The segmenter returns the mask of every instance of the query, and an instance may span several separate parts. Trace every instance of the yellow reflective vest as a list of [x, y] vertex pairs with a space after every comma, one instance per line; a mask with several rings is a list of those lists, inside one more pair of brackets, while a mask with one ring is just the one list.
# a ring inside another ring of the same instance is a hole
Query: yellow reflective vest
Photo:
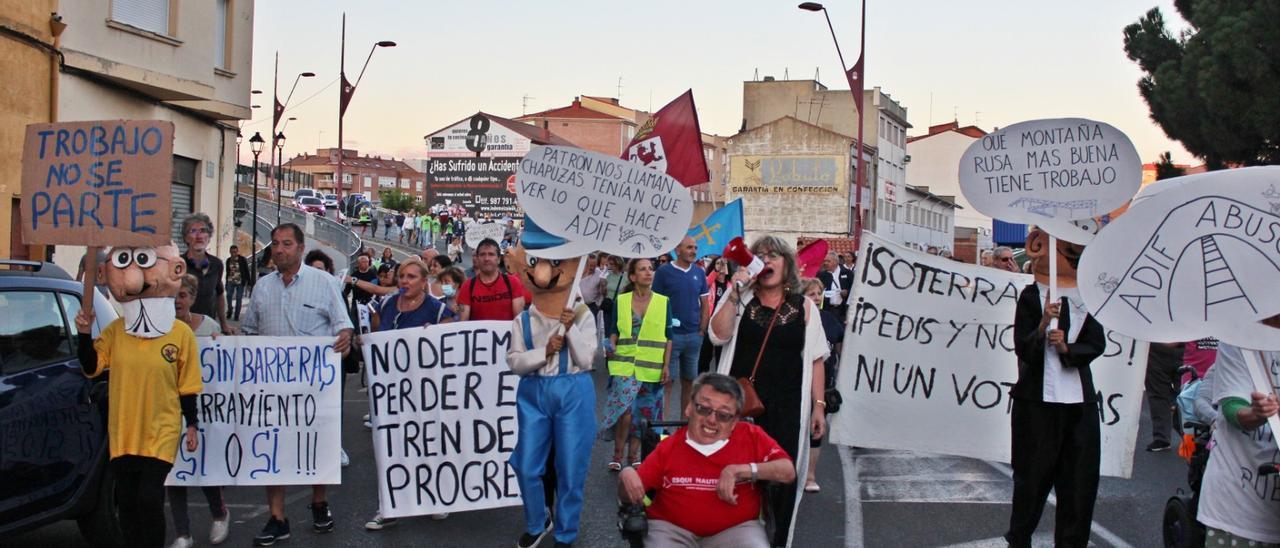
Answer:
[[632, 332], [632, 292], [618, 295], [616, 305], [618, 337], [614, 355], [608, 362], [609, 374], [619, 376], [635, 376], [640, 382], [660, 382], [667, 343], [666, 328], [668, 313], [668, 297], [653, 292], [649, 305], [641, 322], [641, 326], [638, 334]]

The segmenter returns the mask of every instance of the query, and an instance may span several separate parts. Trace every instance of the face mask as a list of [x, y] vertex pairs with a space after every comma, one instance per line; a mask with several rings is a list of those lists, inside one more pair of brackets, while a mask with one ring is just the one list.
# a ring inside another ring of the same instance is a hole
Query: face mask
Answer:
[[451, 284], [444, 284], [440, 287], [442, 287], [442, 292], [446, 298], [452, 298], [455, 294], [455, 287]]
[[176, 313], [173, 296], [159, 298], [142, 298], [121, 303], [124, 319], [125, 331], [131, 335], [148, 339], [160, 337], [170, 332], [175, 321]]

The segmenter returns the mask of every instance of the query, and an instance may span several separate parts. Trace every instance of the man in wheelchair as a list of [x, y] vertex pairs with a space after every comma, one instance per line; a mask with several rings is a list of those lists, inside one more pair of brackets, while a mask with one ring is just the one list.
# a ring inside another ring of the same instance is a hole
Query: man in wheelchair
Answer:
[[628, 467], [619, 474], [619, 500], [626, 504], [640, 504], [646, 500], [646, 492], [654, 491], [645, 513], [649, 523], [644, 545], [650, 547], [682, 546], [693, 547], [769, 547], [769, 541], [761, 518], [763, 481], [790, 483], [796, 481], [795, 465], [777, 443], [759, 427], [739, 419], [744, 397], [741, 388], [732, 377], [708, 372], [695, 379], [692, 388], [693, 396], [685, 412], [690, 423], [662, 441], [637, 469]]

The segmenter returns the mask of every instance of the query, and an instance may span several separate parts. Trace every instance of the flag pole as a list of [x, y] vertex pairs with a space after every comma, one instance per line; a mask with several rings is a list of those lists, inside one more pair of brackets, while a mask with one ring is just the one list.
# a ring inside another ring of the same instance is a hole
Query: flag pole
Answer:
[[[343, 118], [344, 110], [343, 106], [346, 82], [345, 75], [345, 11], [342, 18], [340, 45], [340, 83], [338, 129], [338, 144], [335, 186], [335, 192], [341, 208], [343, 176]], [[349, 209], [346, 215], [350, 215], [355, 212]]]
[[854, 250], [860, 249], [861, 239], [863, 228], [862, 199], [862, 191], [865, 178], [865, 164], [863, 151], [864, 125], [864, 116], [865, 106], [863, 102], [863, 85], [865, 78], [866, 1], [862, 0], [861, 8], [860, 55], [855, 67], [858, 71], [858, 88], [855, 92], [850, 73], [846, 70], [846, 76], [850, 83], [851, 93], [857, 94], [854, 98], [855, 103], [858, 107], [858, 122], [855, 203]]

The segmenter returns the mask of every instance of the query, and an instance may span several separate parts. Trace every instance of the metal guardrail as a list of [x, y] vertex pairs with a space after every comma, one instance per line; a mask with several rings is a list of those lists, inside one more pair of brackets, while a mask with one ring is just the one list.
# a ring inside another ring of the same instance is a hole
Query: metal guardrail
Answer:
[[[280, 207], [280, 220], [297, 224], [305, 229], [308, 217], [314, 221], [314, 231], [311, 236], [332, 246], [348, 257], [350, 265], [355, 263], [355, 256], [363, 247], [363, 240], [347, 226], [330, 219], [309, 214], [287, 205]], [[269, 227], [275, 227], [269, 220], [276, 217], [276, 202], [259, 197], [258, 202], [258, 221]], [[237, 219], [252, 214], [252, 195], [237, 192], [235, 206]], [[264, 233], [259, 229], [259, 243], [270, 244], [270, 228]]]

